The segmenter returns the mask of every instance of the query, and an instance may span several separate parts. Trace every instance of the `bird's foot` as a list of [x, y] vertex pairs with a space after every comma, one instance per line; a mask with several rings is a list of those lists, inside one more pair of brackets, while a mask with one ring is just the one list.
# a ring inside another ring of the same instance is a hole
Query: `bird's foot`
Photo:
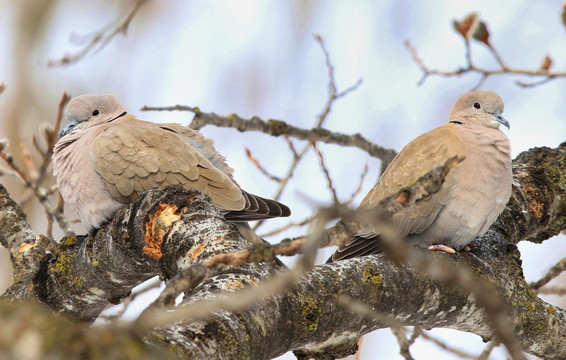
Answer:
[[467, 245], [463, 248], [462, 247], [462, 251], [467, 252], [471, 251], [472, 248], [476, 248], [478, 246], [474, 243], [470, 243]]
[[456, 252], [452, 247], [440, 244], [436, 244], [438, 245], [432, 245], [428, 247], [429, 250], [434, 251], [440, 251], [445, 252], [449, 254], [453, 254]]

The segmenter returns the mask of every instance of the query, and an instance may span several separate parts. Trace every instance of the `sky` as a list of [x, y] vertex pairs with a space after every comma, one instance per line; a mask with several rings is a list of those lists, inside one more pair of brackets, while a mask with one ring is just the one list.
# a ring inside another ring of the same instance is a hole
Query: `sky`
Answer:
[[[547, 53], [555, 60], [554, 70], [564, 72], [566, 55], [565, 28], [560, 20], [561, 2], [464, 0], [455, 2], [435, 1], [263, 1], [241, 0], [149, 1], [134, 18], [125, 37], [119, 34], [106, 47], [70, 66], [48, 67], [47, 63], [82, 49], [76, 45], [104, 27], [115, 25], [135, 2], [52, 1], [32, 12], [24, 2], [0, 0], [0, 52], [11, 55], [0, 57], [0, 79], [8, 88], [0, 97], [0, 136], [13, 138], [16, 132], [29, 142], [42, 122], [52, 122], [63, 90], [75, 96], [85, 93], [110, 93], [116, 95], [130, 112], [148, 121], [190, 123], [192, 116], [188, 113], [138, 111], [143, 105], [162, 106], [181, 104], [200, 107], [203, 111], [282, 120], [298, 127], [312, 128], [328, 97], [328, 71], [321, 48], [312, 36], [315, 32], [323, 37], [335, 70], [335, 80], [340, 92], [363, 78], [362, 86], [336, 102], [322, 127], [347, 134], [359, 133], [380, 145], [399, 150], [415, 137], [444, 123], [456, 98], [476, 85], [480, 75], [470, 74], [455, 78], [429, 77], [421, 86], [417, 85], [422, 73], [403, 44], [409, 39], [428, 67], [450, 71], [466, 64], [463, 40], [451, 28], [452, 19], [460, 19], [472, 11], [478, 12], [488, 25], [492, 42], [509, 66], [536, 70]], [[507, 75], [488, 78], [481, 88], [494, 90], [505, 100], [505, 118], [512, 124], [508, 134], [515, 155], [536, 146], [555, 147], [566, 139], [566, 108], [561, 106], [566, 90], [566, 79], [558, 79], [536, 88], [522, 89], [514, 81], [534, 81], [528, 77]], [[229, 129], [206, 127], [201, 131], [212, 139], [234, 169], [237, 181], [249, 192], [268, 197], [275, 193], [277, 185], [263, 177], [245, 156], [244, 146], [272, 173], [282, 177], [292, 160], [284, 140], [257, 133], [242, 133]], [[365, 163], [370, 168], [360, 194], [352, 202], [357, 204], [378, 178], [380, 162], [357, 149], [320, 144], [340, 200], [346, 200], [357, 186]], [[315, 154], [311, 150], [300, 164], [281, 200], [292, 208], [294, 221], [310, 215], [317, 205], [327, 205], [332, 200]], [[566, 253], [563, 236], [538, 245], [520, 243], [527, 282], [537, 279]], [[361, 359], [399, 359], [397, 343], [387, 329], [365, 337]], [[480, 337], [448, 330], [436, 330], [432, 332], [476, 354], [482, 346]], [[473, 43], [472, 52], [476, 64], [490, 69], [498, 64], [482, 44]], [[454, 358], [429, 343], [419, 340], [412, 349], [414, 355], [435, 353], [437, 360]], [[46, 228], [42, 210], [30, 217], [35, 230], [41, 233]], [[287, 222], [273, 219], [260, 229], [259, 233]], [[40, 29], [28, 35], [21, 27], [27, 21]], [[305, 228], [290, 231], [283, 236], [303, 235]], [[566, 305], [553, 296], [544, 298], [558, 306]], [[495, 351], [493, 359], [505, 359], [504, 351]], [[10, 192], [18, 193], [18, 185], [8, 182]], [[276, 243], [283, 235], [268, 240]], [[319, 256], [325, 260], [331, 250]], [[295, 140], [296, 147], [305, 145]]]

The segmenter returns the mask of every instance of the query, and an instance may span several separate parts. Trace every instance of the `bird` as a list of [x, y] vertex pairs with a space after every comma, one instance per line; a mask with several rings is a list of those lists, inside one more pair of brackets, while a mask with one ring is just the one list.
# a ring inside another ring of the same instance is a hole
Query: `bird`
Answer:
[[[457, 99], [449, 116], [448, 122], [414, 139], [399, 152], [358, 207], [367, 210], [377, 207], [380, 200], [395, 194], [404, 187], [411, 185], [427, 172], [444, 165], [449, 158], [456, 156], [465, 159], [449, 172], [439, 192], [405, 208], [393, 216], [392, 221], [399, 234], [410, 243], [426, 246], [430, 249], [453, 253], [457, 250], [468, 250], [474, 239], [484, 234], [504, 209], [511, 195], [512, 179], [511, 149], [509, 139], [500, 129], [501, 124], [510, 129], [509, 123], [501, 114], [504, 109], [504, 102], [495, 92], [488, 90], [477, 90], [466, 93]], [[372, 254], [381, 252], [380, 230], [377, 226], [364, 226], [347, 242], [338, 248], [328, 262]]]
[[248, 241], [258, 245], [264, 242], [249, 228], [248, 221], [290, 216], [290, 209], [284, 204], [249, 193], [241, 189], [232, 176], [233, 170], [227, 165], [225, 157], [217, 152], [212, 141], [197, 131], [175, 123], [161, 124], [140, 120], [126, 110], [113, 95], [84, 94], [70, 100], [64, 115], [69, 124], [60, 131], [60, 138], [53, 148], [53, 170], [60, 194], [64, 200], [78, 215], [85, 228], [92, 233], [113, 216], [117, 210], [139, 198], [141, 193], [147, 190], [179, 184], [186, 188], [198, 189], [209, 196], [213, 204], [221, 210], [226, 219], [233, 222]]

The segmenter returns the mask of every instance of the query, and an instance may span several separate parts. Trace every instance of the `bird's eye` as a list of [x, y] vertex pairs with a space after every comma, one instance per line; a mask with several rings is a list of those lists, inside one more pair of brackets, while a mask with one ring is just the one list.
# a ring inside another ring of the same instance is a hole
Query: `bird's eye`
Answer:
[[477, 102], [476, 102], [473, 104], [474, 108], [479, 109], [481, 109], [481, 104]]
[[94, 116], [100, 115], [99, 114], [99, 110], [94, 110], [92, 114]]

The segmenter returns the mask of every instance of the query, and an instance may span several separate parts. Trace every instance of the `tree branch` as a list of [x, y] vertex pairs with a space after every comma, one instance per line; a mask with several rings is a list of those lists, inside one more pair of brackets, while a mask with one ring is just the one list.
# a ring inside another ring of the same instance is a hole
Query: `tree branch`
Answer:
[[235, 114], [224, 116], [213, 113], [207, 113], [203, 112], [197, 107], [193, 107], [181, 105], [167, 107], [154, 107], [144, 106], [139, 110], [144, 111], [189, 111], [195, 114], [193, 119], [189, 127], [198, 130], [207, 125], [212, 125], [220, 127], [227, 127], [234, 128], [241, 132], [248, 131], [259, 131], [277, 137], [283, 135], [311, 142], [322, 142], [346, 146], [352, 146], [357, 147], [366, 152], [373, 157], [380, 159], [385, 163], [389, 164], [396, 154], [395, 150], [384, 148], [368, 140], [360, 134], [356, 134], [350, 135], [332, 132], [328, 130], [318, 127], [309, 130], [290, 125], [283, 121], [270, 119], [266, 121], [256, 116], [249, 119], [245, 119]]
[[[539, 69], [521, 69], [508, 66], [503, 59], [490, 40], [490, 33], [486, 23], [481, 19], [477, 13], [469, 13], [462, 21], [453, 20], [453, 27], [456, 32], [460, 34], [464, 42], [466, 53], [466, 65], [455, 70], [442, 70], [432, 69], [427, 66], [417, 52], [413, 45], [406, 39], [405, 44], [413, 59], [423, 73], [423, 74], [417, 85], [422, 85], [430, 75], [435, 75], [445, 77], [458, 77], [468, 73], [476, 73], [481, 75], [480, 79], [473, 89], [479, 88], [488, 77], [495, 75], [524, 75], [532, 77], [544, 77], [543, 79], [535, 82], [528, 83], [516, 81], [517, 85], [523, 88], [535, 87], [549, 82], [555, 79], [566, 77], [566, 72], [550, 72], [554, 62], [549, 55], [543, 56]], [[471, 49], [471, 42], [472, 40], [485, 45], [496, 61], [500, 68], [490, 69], [481, 67], [476, 65], [473, 60]]]
[[[384, 255], [375, 255], [314, 267], [299, 280], [296, 276], [280, 280], [273, 262], [241, 263], [237, 266], [219, 267], [207, 277], [180, 287], [185, 290], [184, 299], [178, 307], [192, 309], [173, 324], [167, 322], [151, 329], [145, 341], [169, 346], [187, 358], [217, 357], [230, 359], [252, 357], [264, 360], [294, 349], [299, 357], [314, 356], [320, 358], [345, 356], [355, 350], [358, 337], [373, 330], [388, 326], [375, 318], [351, 313], [336, 301], [336, 295], [345, 295], [362, 302], [400, 323], [428, 328], [445, 327], [477, 334], [488, 340], [499, 340], [495, 333], [490, 307], [477, 306], [491, 297], [488, 291], [482, 300], [470, 292], [474, 280], [489, 285], [499, 294], [518, 340], [525, 351], [549, 359], [566, 358], [566, 344], [561, 336], [566, 332], [566, 315], [564, 310], [552, 306], [539, 299], [523, 278], [519, 252], [513, 244], [522, 240], [540, 242], [566, 228], [566, 213], [562, 199], [566, 197], [566, 143], [555, 149], [537, 148], [521, 154], [514, 161], [515, 180], [512, 200], [498, 221], [485, 236], [477, 240], [478, 247], [469, 253], [459, 252], [453, 255], [411, 249], [410, 264], [397, 264], [386, 260]], [[168, 280], [194, 264], [204, 264], [216, 254], [243, 251], [248, 246], [232, 225], [198, 192], [177, 187], [149, 191], [138, 201], [123, 209], [92, 238], [65, 238], [62, 245], [53, 244], [33, 234], [16, 204], [0, 188], [0, 222], [3, 226], [0, 243], [11, 248], [18, 280], [4, 296], [13, 300], [33, 296], [56, 310], [83, 321], [93, 321], [105, 306], [127, 296], [132, 287], [157, 274]], [[470, 280], [462, 283], [434, 266], [423, 272], [422, 264], [442, 262], [467, 273]], [[218, 294], [224, 291], [238, 291], [239, 295], [263, 293], [252, 302], [240, 301], [237, 307]], [[33, 272], [24, 277], [17, 266], [28, 261], [26, 271]], [[126, 329], [136, 329], [134, 324], [126, 325]], [[129, 339], [138, 339], [135, 330]], [[266, 288], [262, 283], [273, 284]]]

